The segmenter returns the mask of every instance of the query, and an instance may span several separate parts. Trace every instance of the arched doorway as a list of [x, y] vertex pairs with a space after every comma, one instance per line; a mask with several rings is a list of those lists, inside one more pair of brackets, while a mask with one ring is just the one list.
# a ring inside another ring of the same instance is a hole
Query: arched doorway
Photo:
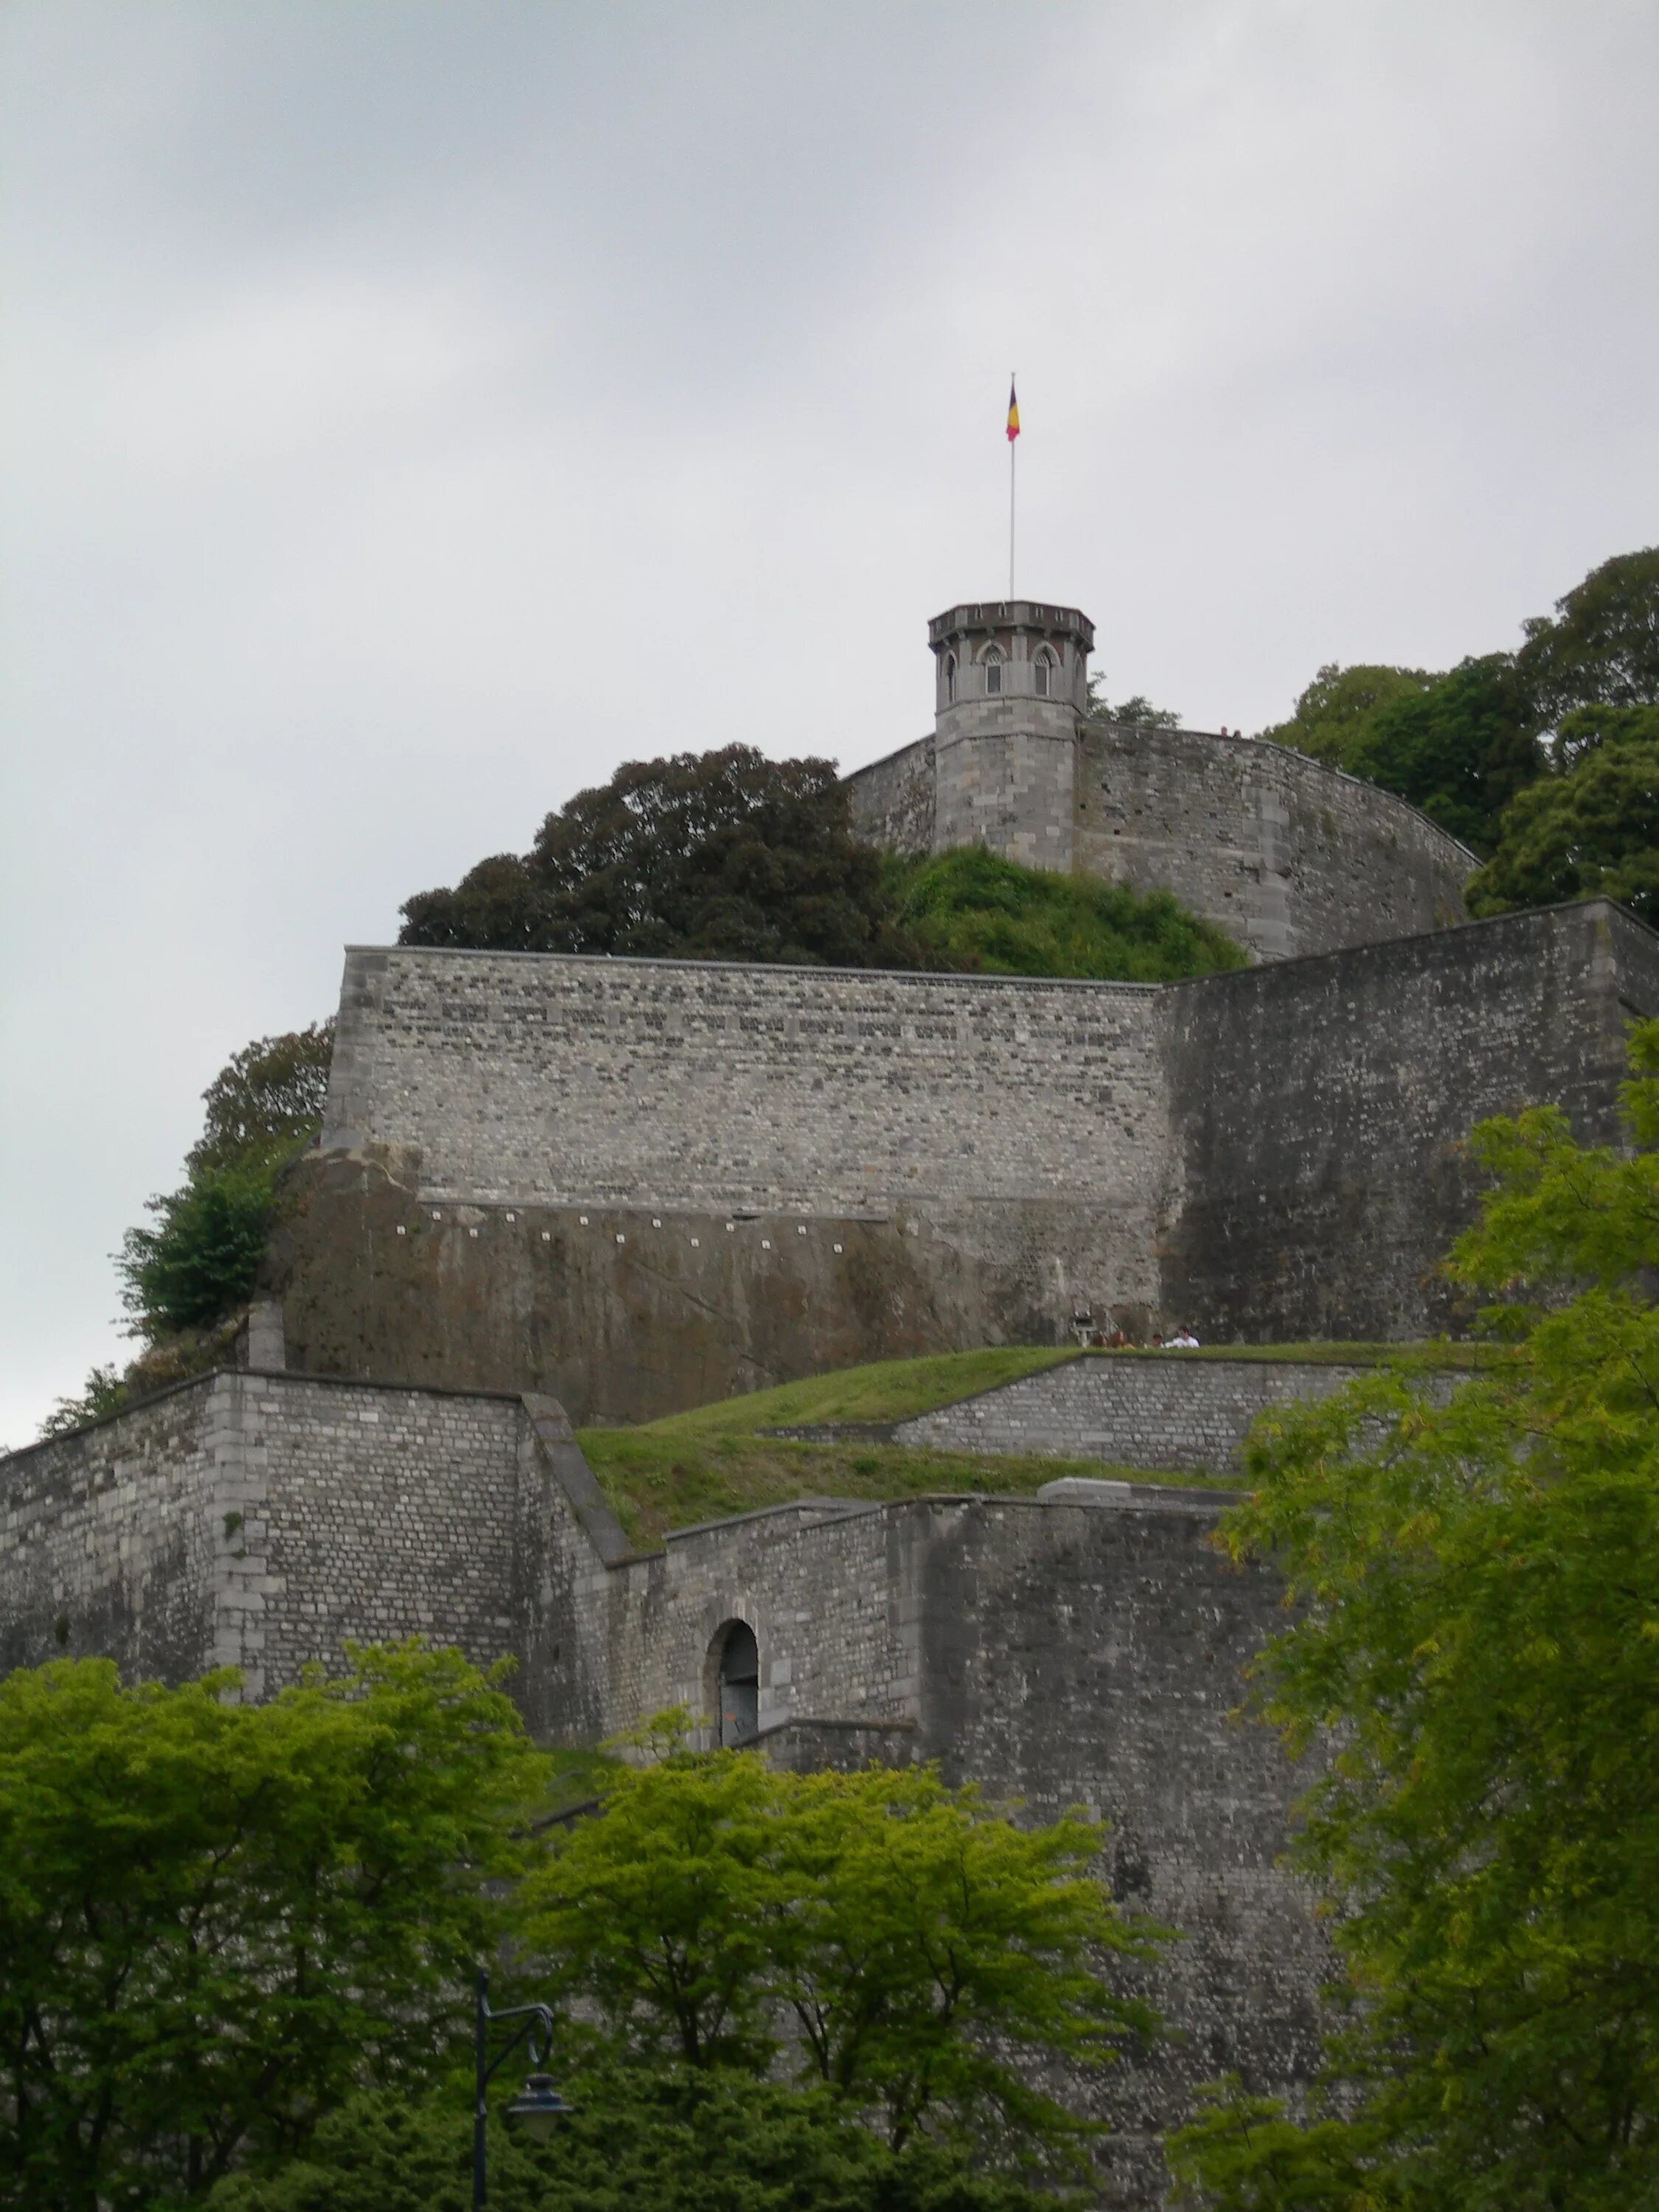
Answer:
[[753, 1741], [758, 1731], [758, 1651], [754, 1631], [741, 1620], [729, 1623], [718, 1640], [716, 1668], [718, 1739], [720, 1747], [733, 1747]]

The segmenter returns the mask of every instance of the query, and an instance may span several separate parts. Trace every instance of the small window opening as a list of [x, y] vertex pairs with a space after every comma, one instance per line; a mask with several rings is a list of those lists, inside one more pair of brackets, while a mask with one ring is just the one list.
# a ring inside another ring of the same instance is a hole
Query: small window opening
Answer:
[[945, 687], [946, 704], [953, 704], [957, 697], [957, 660], [954, 653], [945, 655]]
[[719, 1738], [721, 1747], [734, 1747], [752, 1741], [758, 1733], [758, 1656], [755, 1632], [745, 1623], [734, 1622], [727, 1631], [721, 1646], [718, 1668], [719, 1713]]
[[1035, 691], [1036, 696], [1046, 698], [1051, 696], [1054, 668], [1052, 656], [1046, 651], [1039, 653], [1035, 664]]
[[1002, 656], [995, 647], [991, 647], [985, 655], [985, 685], [987, 696], [1000, 696], [1002, 690]]

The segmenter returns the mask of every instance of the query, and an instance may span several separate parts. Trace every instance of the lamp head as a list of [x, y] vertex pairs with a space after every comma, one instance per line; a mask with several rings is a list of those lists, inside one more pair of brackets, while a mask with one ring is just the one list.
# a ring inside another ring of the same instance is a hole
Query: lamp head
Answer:
[[507, 2117], [520, 2123], [525, 2134], [534, 2142], [547, 2142], [574, 2109], [558, 2094], [550, 2076], [544, 2073], [532, 2073], [520, 2094], [507, 2109]]

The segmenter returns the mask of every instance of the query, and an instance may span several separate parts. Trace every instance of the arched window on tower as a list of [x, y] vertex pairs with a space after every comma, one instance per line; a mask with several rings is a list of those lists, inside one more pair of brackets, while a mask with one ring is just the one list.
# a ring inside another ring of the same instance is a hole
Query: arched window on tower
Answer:
[[740, 1620], [730, 1623], [720, 1641], [716, 1668], [720, 1746], [728, 1749], [753, 1741], [758, 1731], [758, 1658], [757, 1640], [752, 1628]]
[[944, 680], [945, 701], [946, 704], [954, 704], [957, 697], [957, 666], [955, 653], [946, 653], [944, 665]]
[[1047, 647], [1039, 650], [1034, 664], [1034, 689], [1036, 696], [1045, 698], [1054, 696], [1058, 688], [1055, 682], [1056, 668], [1053, 654]]
[[984, 656], [985, 689], [988, 696], [1000, 696], [1003, 687], [1003, 655], [994, 645], [988, 648]]

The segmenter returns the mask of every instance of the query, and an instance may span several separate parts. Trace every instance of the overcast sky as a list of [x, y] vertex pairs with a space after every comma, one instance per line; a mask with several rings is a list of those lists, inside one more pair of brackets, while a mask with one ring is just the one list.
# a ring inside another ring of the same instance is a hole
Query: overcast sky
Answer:
[[3, 422], [6, 1234], [0, 1241], [0, 1438], [19, 1443], [92, 1363], [125, 1356], [109, 1255], [198, 1133], [201, 1089], [241, 1043], [331, 1011], [344, 942], [392, 939], [401, 900], [530, 836], [544, 812], [625, 758], [732, 741], [862, 763], [922, 733], [932, 713], [926, 617], [1005, 581], [1007, 372], [1021, 378], [1021, 589], [1083, 606], [1110, 679], [1212, 729], [1278, 720], [1321, 662], [1366, 658], [1432, 666], [1504, 646], [1600, 559], [1656, 538], [1659, 6], [1638, 0], [1143, 0], [1062, 3], [402, 0], [12, 0], [0, 15], [0, 276], [9, 308]]

